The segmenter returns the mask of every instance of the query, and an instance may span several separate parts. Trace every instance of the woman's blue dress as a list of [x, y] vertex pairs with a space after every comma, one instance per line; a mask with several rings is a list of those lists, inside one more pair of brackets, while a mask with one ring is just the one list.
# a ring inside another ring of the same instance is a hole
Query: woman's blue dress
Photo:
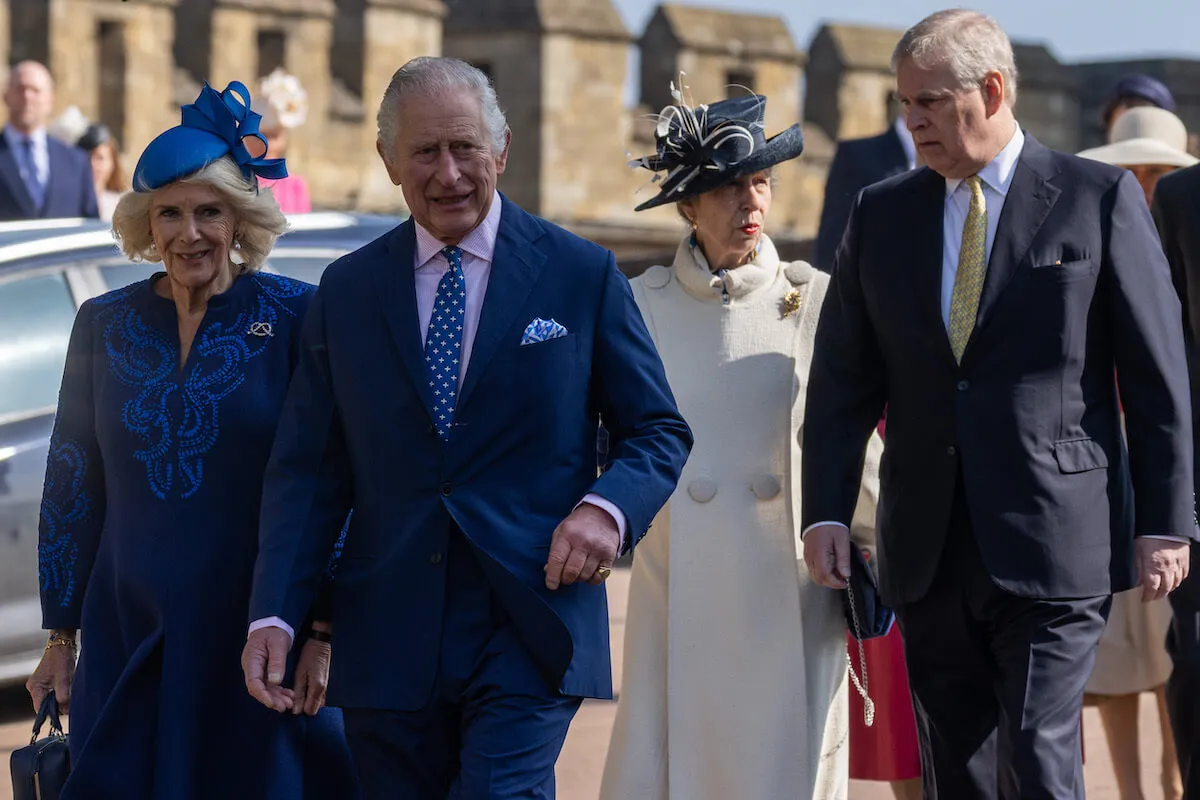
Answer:
[[41, 519], [39, 558], [44, 627], [81, 630], [81, 653], [71, 698], [70, 733], [72, 772], [64, 797], [191, 800], [250, 798], [354, 797], [353, 775], [337, 711], [325, 709], [315, 719], [272, 712], [247, 695], [240, 665], [255, 558], [262, 481], [298, 347], [300, 326], [315, 287], [269, 273], [242, 274], [225, 293], [212, 297], [182, 369], [175, 304], [154, 292], [155, 277], [85, 302], [72, 333], [50, 450]]

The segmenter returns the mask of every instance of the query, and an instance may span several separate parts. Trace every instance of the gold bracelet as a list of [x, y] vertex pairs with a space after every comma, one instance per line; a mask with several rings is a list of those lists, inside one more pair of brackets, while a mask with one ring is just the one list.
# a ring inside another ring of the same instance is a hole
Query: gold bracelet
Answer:
[[60, 633], [55, 632], [50, 634], [46, 647], [47, 651], [56, 646], [68, 647], [73, 653], [77, 652], [77, 643], [75, 639], [66, 636]]

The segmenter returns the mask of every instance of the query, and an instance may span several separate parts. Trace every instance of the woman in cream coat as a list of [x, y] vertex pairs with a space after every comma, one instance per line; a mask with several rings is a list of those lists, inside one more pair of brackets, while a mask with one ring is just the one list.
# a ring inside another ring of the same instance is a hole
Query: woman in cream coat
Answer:
[[[845, 624], [838, 593], [810, 583], [801, 560], [799, 469], [806, 386], [815, 330], [829, 278], [803, 262], [782, 263], [763, 227], [771, 202], [771, 166], [800, 155], [803, 140], [797, 125], [767, 141], [763, 136], [764, 97], [751, 95], [690, 109], [672, 86], [677, 103], [660, 114], [657, 155], [633, 163], [666, 174], [660, 193], [637, 210], [673, 202], [694, 231], [680, 243], [672, 266], [655, 266], [633, 281], [633, 292], [664, 362], [674, 394], [697, 438], [677, 491], [636, 551], [629, 597], [622, 690], [601, 790], [601, 800], [772, 800], [845, 798], [847, 789], [847, 697]], [[872, 545], [880, 440], [872, 437], [854, 532], [859, 545]]]

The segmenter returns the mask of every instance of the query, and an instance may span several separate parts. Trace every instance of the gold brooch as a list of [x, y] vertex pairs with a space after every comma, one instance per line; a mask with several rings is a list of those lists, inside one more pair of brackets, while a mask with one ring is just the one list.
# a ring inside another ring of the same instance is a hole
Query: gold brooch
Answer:
[[784, 319], [799, 309], [801, 297], [801, 292], [794, 288], [786, 293], [782, 301], [782, 312], [781, 319]]

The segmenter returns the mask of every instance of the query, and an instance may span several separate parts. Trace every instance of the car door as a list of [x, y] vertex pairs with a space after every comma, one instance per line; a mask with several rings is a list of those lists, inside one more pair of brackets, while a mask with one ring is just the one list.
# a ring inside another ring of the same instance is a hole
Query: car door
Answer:
[[39, 648], [44, 641], [38, 595], [37, 545], [39, 508], [48, 446], [71, 328], [76, 311], [76, 301], [65, 273], [60, 268], [0, 274], [0, 680], [4, 680], [5, 657]]

